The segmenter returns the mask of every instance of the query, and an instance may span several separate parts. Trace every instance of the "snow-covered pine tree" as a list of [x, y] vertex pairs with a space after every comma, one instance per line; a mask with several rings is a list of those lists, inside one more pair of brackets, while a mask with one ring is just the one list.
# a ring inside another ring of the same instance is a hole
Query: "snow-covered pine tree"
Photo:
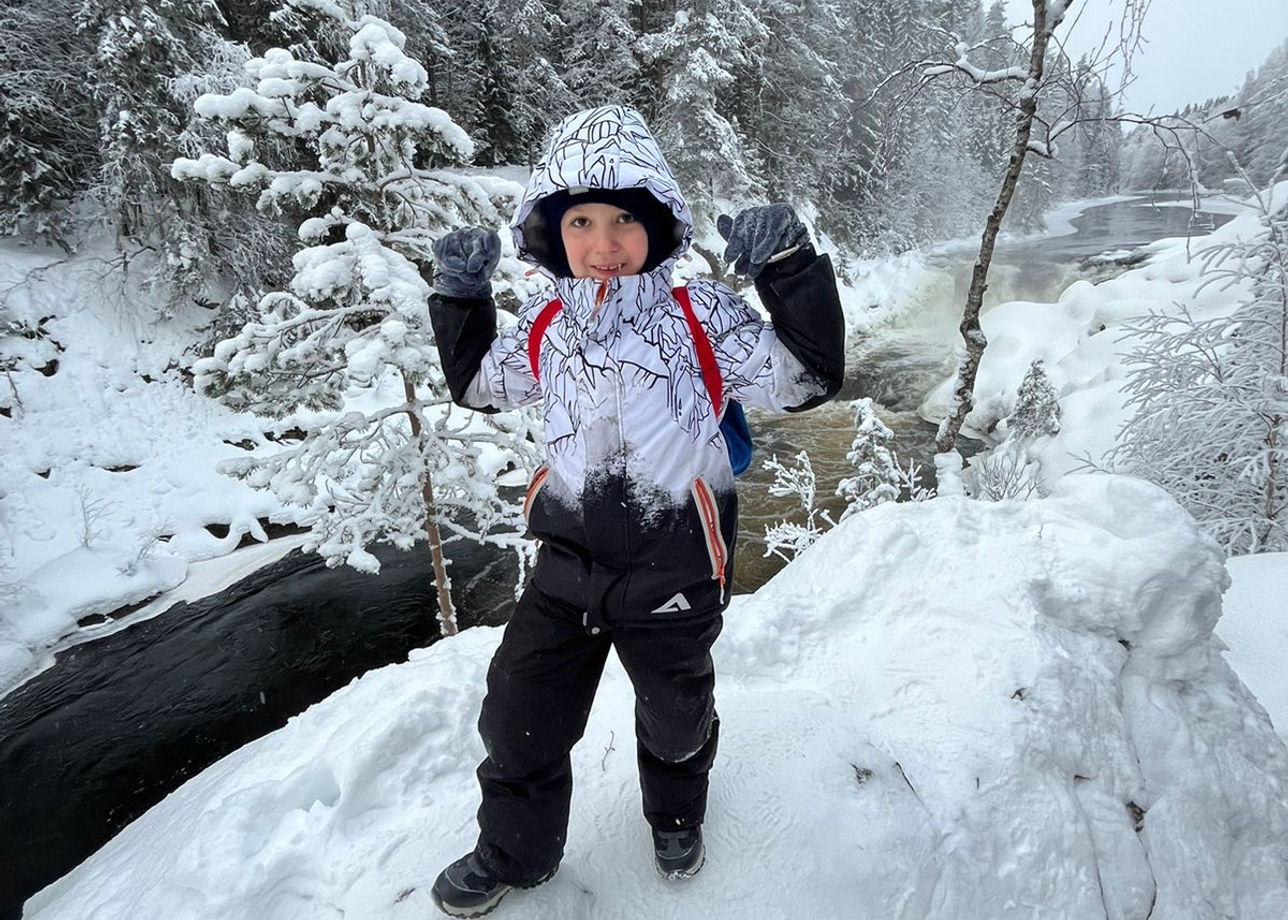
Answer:
[[918, 168], [911, 156], [913, 126], [920, 121], [905, 110], [897, 87], [874, 93], [878, 85], [902, 68], [911, 57], [915, 37], [907, 24], [916, 18], [915, 0], [860, 0], [843, 6], [845, 36], [861, 36], [840, 63], [840, 78], [847, 101], [840, 118], [837, 152], [824, 179], [820, 223], [840, 238], [853, 237], [860, 251], [907, 249], [916, 234], [904, 236], [899, 232], [904, 216], [886, 202], [890, 177], [901, 170]]
[[200, 215], [207, 192], [200, 187], [180, 185], [171, 178], [169, 166], [175, 152], [196, 153], [203, 141], [194, 129], [189, 87], [200, 82], [218, 82], [219, 62], [245, 54], [230, 50], [218, 31], [226, 25], [214, 0], [192, 0], [179, 6], [155, 0], [85, 0], [77, 16], [77, 29], [94, 37], [97, 44], [89, 74], [89, 87], [99, 118], [100, 162], [96, 191], [115, 221], [118, 236], [162, 255], [149, 270], [148, 280], [169, 283], [179, 291], [192, 291], [204, 281], [202, 257], [210, 250]]
[[636, 50], [636, 34], [631, 15], [642, 0], [560, 0], [559, 9], [564, 26], [559, 35], [559, 69], [576, 108], [618, 103], [633, 104], [640, 87], [641, 69]]
[[573, 102], [563, 78], [550, 61], [555, 31], [562, 31], [562, 23], [543, 0], [484, 0], [480, 8], [481, 22], [470, 50], [476, 82], [476, 107], [473, 134], [483, 142], [477, 160], [481, 165], [529, 165], [535, 160], [548, 128], [573, 110]]
[[920, 501], [933, 497], [935, 491], [922, 485], [920, 469], [912, 462], [904, 469], [891, 446], [895, 434], [879, 419], [872, 399], [853, 400], [855, 434], [847, 459], [856, 474], [839, 482], [834, 493], [847, 503], [838, 520], [816, 501], [817, 479], [807, 453], [802, 451], [796, 455], [793, 466], [786, 465], [773, 456], [762, 464], [762, 468], [773, 473], [774, 478], [767, 490], [772, 497], [796, 497], [807, 515], [804, 524], [783, 520], [765, 528], [766, 557], [772, 554], [789, 561], [809, 547], [825, 532], [853, 515], [886, 502], [903, 500]]
[[1256, 70], [1239, 96], [1239, 106], [1242, 116], [1238, 120], [1238, 140], [1234, 150], [1237, 160], [1254, 183], [1261, 186], [1268, 182], [1279, 166], [1282, 153], [1288, 145], [1288, 38], [1269, 54], [1266, 61]]
[[1039, 358], [1032, 362], [1019, 387], [1014, 408], [1007, 421], [1009, 438], [1032, 438], [1058, 434], [1061, 426], [1061, 419], [1058, 395], [1046, 374], [1043, 360]]
[[[451, 227], [467, 224], [499, 226], [503, 219], [477, 182], [447, 168], [469, 159], [473, 143], [444, 111], [417, 103], [427, 78], [422, 65], [404, 55], [402, 33], [380, 18], [364, 16], [343, 22], [351, 34], [347, 59], [334, 64], [300, 59], [276, 48], [246, 65], [255, 87], [197, 99], [197, 113], [227, 126], [228, 154], [176, 160], [174, 176], [258, 194], [259, 208], [315, 215], [303, 221], [290, 289], [266, 294], [259, 303], [260, 316], [196, 366], [198, 388], [236, 408], [274, 416], [288, 415], [307, 433], [301, 443], [272, 455], [230, 464], [229, 471], [303, 509], [302, 518], [312, 529], [310, 545], [333, 566], [345, 562], [363, 571], [376, 571], [379, 563], [364, 547], [381, 540], [408, 550], [423, 534], [429, 542], [444, 634], [456, 629], [441, 547], [440, 526], [459, 536], [524, 549], [516, 508], [498, 495], [494, 474], [508, 466], [530, 467], [527, 417], [454, 415], [437, 360], [426, 305], [429, 287], [421, 274], [430, 264], [432, 240]], [[275, 145], [292, 145], [312, 162], [309, 169], [277, 169], [257, 158]]]
[[[425, 66], [427, 74], [426, 88], [422, 98], [425, 103], [453, 112], [457, 112], [451, 92], [453, 71], [457, 66], [460, 55], [456, 48], [456, 37], [449, 28], [450, 17], [458, 13], [455, 2], [425, 3], [414, 0], [385, 0], [390, 12], [382, 18], [397, 22], [407, 38], [406, 52]], [[381, 15], [378, 9], [371, 11]]]
[[771, 526], [766, 524], [763, 540], [766, 546], [765, 556], [774, 555], [789, 561], [802, 553], [836, 523], [827, 510], [816, 504], [816, 476], [806, 451], [800, 451], [794, 458], [794, 465], [789, 467], [780, 461], [775, 454], [762, 463], [762, 468], [773, 473], [773, 481], [767, 488], [768, 495], [778, 498], [795, 497], [806, 514], [804, 525], [783, 519]]
[[1207, 251], [1209, 282], [1236, 285], [1244, 301], [1228, 316], [1200, 319], [1184, 308], [1179, 315], [1154, 314], [1126, 326], [1140, 341], [1126, 361], [1128, 405], [1135, 409], [1109, 458], [1116, 468], [1147, 478], [1168, 490], [1231, 555], [1288, 550], [1288, 205], [1263, 206], [1261, 234]]
[[1047, 376], [1042, 359], [1034, 359], [1019, 387], [1012, 412], [1006, 421], [1006, 437], [1000, 444], [971, 458], [967, 469], [963, 471], [962, 479], [967, 495], [986, 500], [1027, 499], [1039, 493], [1041, 476], [1040, 453], [1036, 448], [1042, 443], [1040, 439], [1058, 434], [1061, 426], [1058, 395]]
[[836, 151], [846, 127], [845, 117], [848, 100], [841, 82], [842, 64], [853, 52], [853, 39], [837, 0], [763, 0], [756, 10], [767, 31], [765, 42], [751, 56], [745, 79], [738, 79], [729, 92], [730, 112], [746, 138], [758, 151], [766, 196], [772, 200], [813, 201], [823, 209], [828, 202], [819, 192], [838, 165]]
[[712, 231], [719, 208], [751, 198], [763, 187], [754, 151], [728, 117], [723, 95], [750, 63], [754, 48], [763, 42], [768, 32], [745, 0], [699, 0], [689, 9], [678, 10], [662, 30], [640, 37], [640, 49], [645, 60], [653, 64], [665, 90], [656, 110], [646, 107], [644, 113], [655, 130], [669, 163], [688, 193], [695, 220], [695, 236], [702, 237]]
[[0, 235], [19, 235], [56, 242], [70, 251], [74, 236], [69, 204], [92, 184], [99, 158], [94, 106], [88, 87], [88, 63], [93, 53], [93, 40], [79, 31], [67, 29], [65, 24], [73, 20], [82, 0], [50, 0], [40, 3], [9, 3], [0, 14], [0, 128]]
[[898, 500], [905, 495], [914, 502], [929, 497], [930, 492], [921, 485], [919, 472], [913, 463], [905, 470], [890, 446], [895, 434], [880, 419], [870, 398], [853, 401], [855, 435], [847, 458], [856, 475], [840, 480], [835, 493], [848, 503], [841, 517], [841, 521], [881, 503]]

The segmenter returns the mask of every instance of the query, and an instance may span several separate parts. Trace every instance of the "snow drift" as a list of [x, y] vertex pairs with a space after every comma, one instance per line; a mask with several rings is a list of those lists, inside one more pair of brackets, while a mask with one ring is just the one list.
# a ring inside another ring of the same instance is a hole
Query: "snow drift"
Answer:
[[[574, 753], [577, 782], [567, 856], [557, 877], [539, 890], [511, 894], [498, 918], [943, 918], [1281, 918], [1288, 915], [1288, 754], [1263, 711], [1225, 662], [1212, 632], [1228, 577], [1219, 551], [1163, 492], [1136, 479], [1072, 475], [1044, 500], [990, 504], [949, 497], [918, 505], [884, 505], [844, 522], [754, 596], [736, 598], [716, 647], [723, 746], [713, 778], [706, 869], [690, 883], [668, 885], [654, 874], [636, 786], [630, 685], [618, 665], [610, 663], [584, 740]], [[31, 920], [135, 918], [301, 920], [435, 916], [427, 890], [439, 868], [472, 846], [477, 799], [472, 770], [483, 751], [472, 727], [498, 629], [476, 628], [368, 675], [187, 783], [72, 873], [28, 902]]]

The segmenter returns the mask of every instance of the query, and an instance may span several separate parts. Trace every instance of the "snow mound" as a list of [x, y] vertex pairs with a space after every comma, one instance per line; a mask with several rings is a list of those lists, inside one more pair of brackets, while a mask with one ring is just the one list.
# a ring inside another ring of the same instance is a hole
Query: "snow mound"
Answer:
[[[1288, 751], [1222, 656], [1212, 632], [1228, 578], [1219, 551], [1160, 489], [1122, 476], [1070, 476], [1042, 501], [988, 504], [947, 497], [920, 505], [884, 505], [844, 522], [754, 596], [735, 599], [716, 650], [722, 742], [707, 821], [709, 864], [694, 881], [678, 886], [656, 878], [637, 801], [630, 684], [611, 662], [584, 740], [574, 752], [577, 782], [567, 856], [556, 879], [537, 890], [512, 894], [497, 916], [544, 918], [913, 918], [1218, 918], [1279, 920], [1288, 914]], [[439, 868], [472, 846], [477, 795], [471, 770], [483, 752], [474, 730], [486, 666], [501, 631], [477, 628], [367, 675], [272, 734], [231, 755], [182, 787], [77, 869], [27, 903], [31, 920], [152, 917], [285, 919], [434, 917], [427, 890]]]

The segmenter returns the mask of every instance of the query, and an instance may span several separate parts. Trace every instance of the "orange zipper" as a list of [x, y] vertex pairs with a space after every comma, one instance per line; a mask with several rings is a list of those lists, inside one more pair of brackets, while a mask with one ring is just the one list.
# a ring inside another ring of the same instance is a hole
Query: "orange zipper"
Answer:
[[713, 493], [701, 477], [694, 479], [692, 490], [703, 528], [713, 572], [711, 577], [719, 583], [722, 603], [724, 599], [726, 583], [725, 572], [727, 557], [727, 550], [720, 531], [718, 509]]
[[550, 471], [548, 466], [543, 464], [536, 471], [527, 489], [522, 507], [522, 514], [526, 523], [528, 520], [531, 506], [537, 494], [544, 483]]

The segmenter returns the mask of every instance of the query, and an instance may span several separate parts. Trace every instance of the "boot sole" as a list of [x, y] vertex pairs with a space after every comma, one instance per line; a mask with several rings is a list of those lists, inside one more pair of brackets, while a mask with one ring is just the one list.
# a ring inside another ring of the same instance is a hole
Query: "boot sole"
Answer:
[[482, 904], [466, 908], [457, 907], [444, 903], [431, 889], [431, 898], [439, 910], [451, 917], [465, 918], [469, 920], [487, 915], [497, 908], [506, 895], [513, 890], [531, 890], [549, 881], [557, 873], [557, 867], [548, 874], [528, 884], [516, 885], [509, 886], [500, 891], [494, 898]]

